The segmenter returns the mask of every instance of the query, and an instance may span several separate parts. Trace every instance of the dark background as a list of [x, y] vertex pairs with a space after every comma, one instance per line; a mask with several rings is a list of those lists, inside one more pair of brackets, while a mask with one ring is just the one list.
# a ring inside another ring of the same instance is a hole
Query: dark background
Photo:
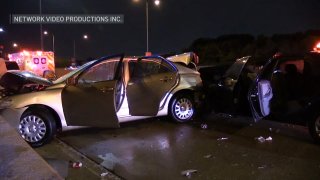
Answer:
[[[272, 38], [273, 35], [297, 34], [304, 36], [312, 30], [313, 34], [309, 43], [314, 43], [318, 37], [314, 35], [320, 27], [320, 0], [246, 0], [242, 1], [230, 0], [219, 1], [211, 0], [162, 0], [160, 6], [156, 7], [151, 0], [149, 6], [150, 24], [150, 50], [156, 54], [178, 53], [187, 50], [197, 50], [204, 62], [211, 61], [222, 61], [242, 55], [251, 55], [246, 53], [254, 53], [254, 50], [249, 50], [239, 53], [234, 51], [232, 55], [211, 55], [206, 58], [207, 50], [195, 46], [203, 43], [199, 39], [206, 42], [223, 38], [231, 34], [231, 40], [235, 34], [240, 36], [245, 35], [252, 36], [253, 40], [248, 42], [256, 42], [259, 37]], [[82, 60], [120, 52], [124, 52], [128, 55], [143, 55], [146, 50], [145, 5], [145, 0], [140, 0], [139, 4], [131, 0], [42, 0], [42, 14], [124, 14], [124, 24], [66, 25], [43, 25], [43, 29], [53, 33], [55, 37], [55, 53], [57, 62], [68, 62], [73, 54], [73, 40], [76, 40], [77, 58]], [[39, 0], [6, 0], [1, 2], [0, 11], [1, 15], [0, 26], [4, 28], [5, 32], [0, 34], [0, 44], [5, 45], [5, 52], [12, 52], [17, 50], [12, 49], [12, 42], [17, 42], [21, 49], [40, 50], [40, 30], [39, 25], [23, 25], [9, 24], [9, 14], [39, 14]], [[52, 38], [44, 35], [44, 50], [52, 50]], [[239, 48], [243, 48], [243, 44], [249, 41], [242, 42], [233, 48], [224, 48], [223, 51], [228, 51]], [[216, 47], [208, 47], [211, 54], [216, 52]], [[83, 40], [82, 35], [86, 33], [90, 36], [88, 40]], [[276, 49], [276, 44], [269, 53]]]

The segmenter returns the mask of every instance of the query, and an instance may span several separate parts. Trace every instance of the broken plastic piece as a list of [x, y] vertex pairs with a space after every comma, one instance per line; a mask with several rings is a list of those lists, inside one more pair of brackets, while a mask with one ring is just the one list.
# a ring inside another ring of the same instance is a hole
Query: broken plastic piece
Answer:
[[270, 135], [269, 137], [264, 140], [271, 142], [269, 141], [272, 141], [272, 137]]
[[109, 174], [108, 172], [103, 172], [105, 173], [101, 173], [101, 177], [103, 177]]
[[228, 140], [230, 138], [226, 137], [222, 137], [217, 139], [219, 141]]
[[266, 139], [264, 137], [260, 136], [255, 138], [258, 142], [262, 143], [266, 141]]
[[71, 167], [74, 168], [81, 168], [82, 167], [82, 163], [80, 162], [73, 162], [72, 164], [71, 162]]
[[197, 171], [198, 170], [190, 169], [188, 170], [183, 171], [182, 170], [181, 175], [188, 177], [191, 177], [192, 173], [196, 173]]
[[208, 125], [204, 123], [202, 124], [201, 125], [202, 130], [203, 129], [207, 129], [208, 127]]

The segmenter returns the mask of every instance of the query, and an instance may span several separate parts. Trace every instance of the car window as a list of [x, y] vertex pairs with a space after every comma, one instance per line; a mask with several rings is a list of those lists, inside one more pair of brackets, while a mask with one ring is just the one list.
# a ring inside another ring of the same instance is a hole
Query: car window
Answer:
[[10, 62], [12, 61], [7, 61], [6, 63], [5, 61], [7, 68], [7, 70], [19, 70], [19, 68], [18, 64], [14, 61]]
[[129, 70], [131, 77], [143, 77], [152, 75], [157, 74], [163, 73], [170, 72], [174, 71], [170, 64], [169, 64], [161, 59], [157, 58], [148, 59], [150, 58], [146, 59], [143, 59], [140, 61], [139, 62], [135, 61], [129, 61]]
[[247, 61], [247, 59], [243, 58], [239, 59], [233, 64], [233, 65], [229, 67], [229, 69], [225, 72], [224, 77], [227, 78], [227, 77], [233, 79], [238, 79], [239, 76], [243, 68]]
[[91, 83], [105, 81], [113, 80], [117, 66], [117, 65], [119, 61], [117, 60], [108, 60], [110, 61], [105, 61], [95, 65], [88, 70], [82, 74], [78, 80], [79, 83]]
[[262, 69], [260, 72], [259, 78], [262, 79], [266, 80], [270, 80], [273, 74], [277, 73], [279, 71], [274, 70], [277, 63], [277, 60], [270, 60]]

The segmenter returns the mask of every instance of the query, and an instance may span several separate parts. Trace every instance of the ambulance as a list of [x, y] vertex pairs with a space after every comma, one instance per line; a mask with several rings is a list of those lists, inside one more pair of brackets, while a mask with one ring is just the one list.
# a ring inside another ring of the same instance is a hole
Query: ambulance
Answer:
[[49, 71], [54, 73], [55, 72], [54, 53], [50, 51], [29, 51], [23, 50], [22, 52], [10, 54], [8, 55], [9, 61], [15, 61], [18, 65], [21, 71], [22, 70], [28, 71], [32, 72], [37, 75], [42, 76], [44, 75], [44, 72], [48, 72]]

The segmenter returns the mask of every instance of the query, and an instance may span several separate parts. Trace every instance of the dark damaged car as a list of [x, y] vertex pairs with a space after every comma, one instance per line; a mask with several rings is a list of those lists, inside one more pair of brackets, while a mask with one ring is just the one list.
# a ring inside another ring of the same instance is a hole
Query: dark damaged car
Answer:
[[271, 58], [265, 65], [261, 67], [255, 63], [253, 58], [249, 56], [238, 59], [233, 65], [229, 67], [221, 78], [215, 83], [208, 83], [204, 79], [204, 84], [206, 95], [206, 101], [205, 103], [207, 107], [212, 107], [215, 112], [219, 112], [235, 115], [253, 115], [255, 122], [263, 118], [280, 122], [294, 124], [302, 125], [307, 127], [315, 142], [320, 143], [320, 54], [316, 52], [311, 52], [301, 55], [284, 55], [278, 54]]
[[186, 122], [192, 120], [195, 115], [195, 109], [198, 97], [198, 89], [202, 87], [202, 82], [199, 72], [178, 64], [172, 62], [160, 56], [138, 57], [125, 57], [122, 55], [115, 55], [98, 59], [87, 63], [75, 70], [52, 82], [45, 79], [22, 72], [12, 72], [5, 74], [1, 81], [1, 85], [5, 88], [6, 97], [2, 98], [0, 105], [2, 111], [2, 115], [14, 114], [16, 118], [11, 118], [10, 121], [14, 121], [22, 138], [33, 146], [40, 146], [50, 141], [59, 129], [63, 130], [68, 126], [89, 126], [115, 128], [120, 127], [119, 123], [137, 120], [152, 117], [170, 115], [175, 121], [182, 122]]
[[268, 61], [255, 80], [254, 83], [250, 89], [248, 99], [249, 97], [252, 112], [255, 120], [257, 121], [265, 117], [274, 120], [281, 122], [303, 125], [308, 127], [309, 131], [315, 142], [320, 143], [320, 74], [320, 54], [316, 52], [311, 52], [301, 55], [284, 55], [278, 54]]

